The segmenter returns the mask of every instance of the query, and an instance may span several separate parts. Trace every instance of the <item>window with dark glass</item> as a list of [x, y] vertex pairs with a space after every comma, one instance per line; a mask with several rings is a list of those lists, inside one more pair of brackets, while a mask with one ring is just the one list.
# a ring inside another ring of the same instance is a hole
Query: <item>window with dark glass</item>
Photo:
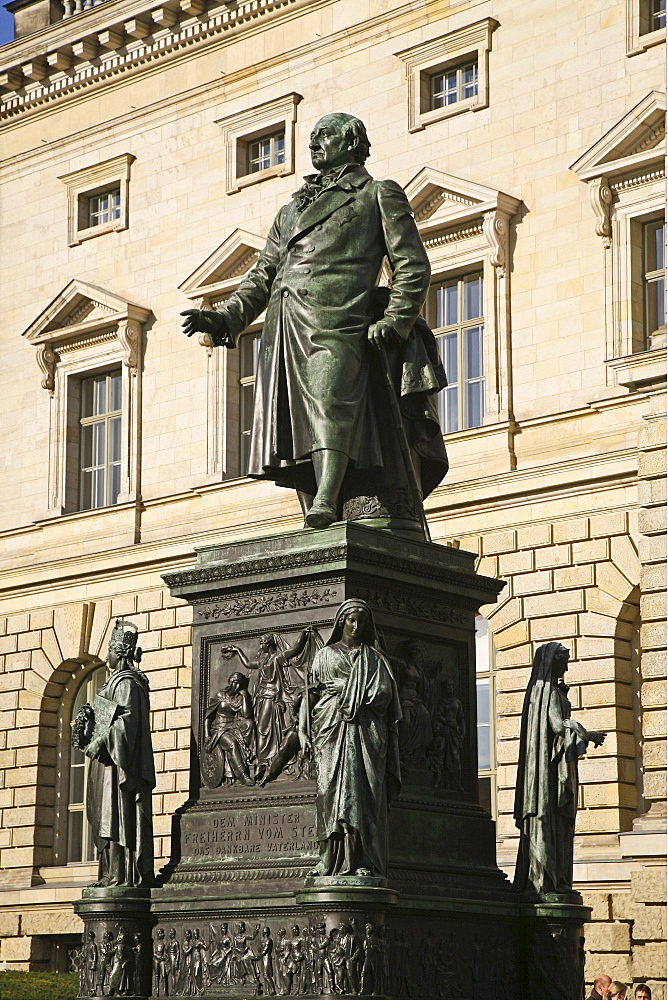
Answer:
[[430, 92], [429, 109], [433, 110], [451, 105], [472, 98], [478, 94], [478, 67], [477, 60], [473, 60], [438, 71], [430, 76]]
[[665, 345], [666, 323], [665, 300], [665, 220], [661, 219], [646, 223], [643, 227], [643, 279], [644, 313], [645, 345], [647, 349]]
[[250, 443], [253, 415], [253, 397], [259, 356], [260, 342], [260, 332], [252, 332], [241, 337], [239, 341], [239, 388], [240, 410], [239, 416], [240, 430], [240, 474], [245, 475], [247, 470], [250, 451]]
[[649, 32], [658, 30], [666, 27], [666, 0], [650, 0], [649, 5], [649, 16], [647, 30]]
[[494, 717], [494, 652], [492, 636], [487, 622], [481, 615], [475, 618], [475, 629], [477, 717], [478, 771], [479, 799], [481, 804], [494, 816], [496, 812], [496, 771]]
[[120, 187], [115, 189], [93, 195], [88, 198], [88, 227], [92, 227], [106, 224], [119, 219], [121, 215], [121, 196]]
[[121, 369], [117, 369], [84, 379], [81, 384], [80, 445], [80, 510], [87, 510], [115, 504], [120, 490], [121, 453], [122, 401]]
[[249, 141], [247, 147], [248, 154], [247, 163], [247, 173], [254, 173], [285, 163], [285, 132], [281, 131], [258, 139]]
[[438, 396], [439, 415], [444, 433], [480, 426], [484, 415], [485, 376], [484, 369], [483, 277], [481, 271], [431, 285], [427, 302], [427, 319], [437, 338], [449, 384]]
[[[85, 806], [89, 764], [89, 758], [79, 749], [71, 747], [68, 785], [67, 840], [67, 863], [82, 863], [94, 861], [96, 857], [89, 824], [86, 817]], [[75, 696], [71, 718], [74, 719], [84, 704], [90, 704], [105, 682], [107, 671], [106, 666], [102, 665], [94, 670], [82, 683]], [[69, 739], [69, 726], [67, 732]]]

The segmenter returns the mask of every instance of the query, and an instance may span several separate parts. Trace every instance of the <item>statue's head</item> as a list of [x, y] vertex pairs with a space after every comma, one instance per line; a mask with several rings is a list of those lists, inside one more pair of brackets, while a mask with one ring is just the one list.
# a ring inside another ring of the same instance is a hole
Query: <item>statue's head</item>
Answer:
[[157, 935], [158, 939], [163, 940], [165, 936], [165, 934], [164, 929], [160, 928], [157, 931]]
[[269, 653], [275, 651], [278, 645], [278, 642], [276, 634], [270, 632], [263, 635], [260, 640], [260, 650], [264, 653]]
[[137, 647], [138, 627], [132, 622], [117, 619], [111, 635], [108, 648], [107, 663], [111, 670], [133, 667], [135, 662], [140, 662], [142, 655], [142, 649]]
[[169, 935], [170, 940], [172, 940], [176, 939], [176, 930], [175, 928], [171, 928]]
[[343, 639], [353, 645], [364, 643], [375, 646], [377, 642], [377, 637], [371, 609], [367, 603], [360, 599], [350, 599], [342, 603], [337, 611], [331, 635], [326, 645], [332, 645]]
[[318, 121], [312, 130], [309, 144], [313, 166], [318, 171], [325, 172], [350, 163], [363, 164], [369, 156], [370, 144], [365, 126], [358, 118], [344, 112], [335, 112], [325, 116]]
[[240, 672], [235, 672], [230, 675], [227, 688], [227, 691], [232, 694], [236, 694], [240, 691], [246, 690], [248, 688], [249, 678], [244, 674]]
[[452, 697], [454, 694], [454, 683], [450, 678], [446, 678], [444, 686], [445, 692], [448, 697]]
[[271, 933], [270, 928], [271, 927], [266, 926], [262, 928], [262, 935], [265, 937], [269, 937]]

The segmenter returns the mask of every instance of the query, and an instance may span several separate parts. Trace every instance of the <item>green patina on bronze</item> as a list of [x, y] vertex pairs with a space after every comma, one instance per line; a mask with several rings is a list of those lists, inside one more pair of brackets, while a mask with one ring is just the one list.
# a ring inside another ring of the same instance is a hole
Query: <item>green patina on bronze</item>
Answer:
[[581, 901], [580, 895], [573, 891], [573, 851], [578, 794], [578, 758], [584, 754], [589, 744], [600, 747], [607, 734], [597, 731], [589, 732], [579, 723], [571, 718], [571, 707], [563, 677], [568, 665], [569, 650], [556, 641], [540, 646], [535, 655], [532, 672], [523, 707], [514, 817], [521, 834], [515, 876], [515, 888], [530, 895], [557, 901]]
[[[324, 527], [339, 518], [420, 523], [419, 504], [441, 481], [448, 467], [434, 397], [446, 382], [434, 337], [419, 315], [430, 282], [430, 267], [407, 197], [395, 181], [373, 179], [363, 165], [370, 148], [364, 125], [351, 115], [333, 114], [318, 121], [311, 135], [310, 150], [316, 171], [278, 213], [259, 259], [237, 290], [217, 311], [186, 310], [184, 332], [206, 331], [216, 346], [234, 347], [239, 335], [266, 309], [256, 383], [248, 475], [298, 490], [309, 527]], [[398, 426], [383, 378], [382, 351], [387, 353], [393, 385], [401, 406]], [[392, 273], [391, 290], [376, 287], [385, 257]], [[413, 462], [402, 455], [400, 441], [406, 434]]]

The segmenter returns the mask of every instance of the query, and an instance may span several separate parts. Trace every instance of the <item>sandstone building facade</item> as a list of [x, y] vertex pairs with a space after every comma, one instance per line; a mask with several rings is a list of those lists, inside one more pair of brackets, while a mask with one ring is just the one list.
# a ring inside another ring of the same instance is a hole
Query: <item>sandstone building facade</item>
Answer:
[[80, 932], [70, 904], [94, 872], [83, 813], [85, 766], [69, 749], [69, 721], [103, 678], [102, 660], [115, 616], [138, 623], [150, 684], [158, 782], [154, 802], [157, 858], [170, 857], [170, 815], [186, 799], [189, 759], [190, 609], [168, 595], [159, 574], [192, 564], [194, 545], [289, 530], [302, 524], [293, 494], [243, 478], [258, 326], [234, 352], [210, 351], [179, 333], [179, 311], [193, 304], [216, 308], [250, 269], [276, 212], [309, 172], [308, 135], [318, 116], [337, 108], [366, 121], [372, 144], [369, 171], [404, 185], [431, 260], [434, 277], [426, 312], [440, 339], [451, 383], [440, 401], [452, 471], [427, 504], [433, 538], [479, 553], [479, 571], [508, 581], [497, 605], [485, 608], [478, 630], [480, 793], [498, 819], [498, 863], [512, 873], [516, 843], [512, 806], [522, 699], [535, 647], [554, 638], [571, 647], [570, 695], [585, 726], [609, 731], [606, 743], [582, 761], [575, 880], [594, 913], [587, 934], [587, 981], [601, 970], [625, 982], [647, 981], [665, 998], [665, 482], [666, 338], [664, 296], [665, 8], [659, 0], [419, 0], [104, 0], [12, 0], [17, 39], [0, 49], [0, 206], [3, 471], [0, 490], [0, 968], [66, 967]]

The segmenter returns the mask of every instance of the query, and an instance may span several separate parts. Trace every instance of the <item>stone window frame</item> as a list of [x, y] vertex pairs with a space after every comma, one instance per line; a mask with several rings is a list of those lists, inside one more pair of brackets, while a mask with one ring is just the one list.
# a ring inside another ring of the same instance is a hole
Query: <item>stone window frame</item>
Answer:
[[[67, 206], [68, 246], [76, 246], [87, 240], [113, 232], [123, 231], [129, 227], [129, 200], [130, 168], [136, 157], [132, 154], [126, 153], [94, 165], [76, 170], [58, 177], [67, 188]], [[106, 223], [92, 226], [88, 224], [88, 211], [90, 198], [116, 189], [120, 189], [120, 210], [119, 217]]]
[[642, 31], [646, 25], [649, 15], [648, 9], [650, 0], [626, 0], [626, 56], [629, 57], [640, 54], [657, 45], [665, 43], [666, 39], [666, 27], [660, 28], [653, 31]]
[[89, 874], [96, 878], [97, 861], [68, 862], [68, 857], [71, 739], [71, 730], [72, 712], [76, 696], [82, 685], [88, 681], [94, 672], [105, 665], [103, 660], [90, 656], [86, 661], [68, 661], [62, 665], [72, 673], [65, 684], [60, 703], [56, 735], [57, 761], [55, 788], [53, 856], [51, 862], [41, 868], [40, 872], [45, 881], [49, 882], [60, 877], [71, 879], [73, 872], [80, 872], [83, 878]]
[[77, 802], [76, 806], [82, 805], [81, 809], [72, 809], [72, 753], [70, 724], [74, 721], [74, 710], [79, 693], [97, 674], [100, 688], [106, 680], [108, 671], [104, 662], [99, 662], [89, 667], [81, 674], [77, 673], [68, 686], [66, 693], [66, 703], [62, 707], [67, 709], [63, 714], [63, 718], [60, 723], [58, 738], [64, 742], [61, 748], [61, 760], [66, 764], [60, 774], [59, 798], [62, 802], [63, 821], [62, 828], [58, 829], [57, 846], [53, 846], [57, 865], [61, 861], [70, 868], [74, 866], [86, 866], [95, 863], [95, 859], [82, 857], [81, 861], [69, 861], [72, 812], [83, 812], [84, 816], [82, 831], [82, 855], [85, 848], [91, 846], [86, 825], [86, 790], [90, 759], [84, 756], [84, 771], [83, 794], [81, 803]]
[[[303, 98], [299, 93], [293, 92], [286, 95], [214, 121], [223, 129], [226, 171], [226, 193], [232, 194], [252, 185], [273, 177], [286, 176], [295, 173], [295, 126], [297, 118], [297, 106]], [[284, 129], [284, 162], [252, 173], [247, 172], [247, 151], [249, 142], [278, 132]]]
[[[469, 111], [478, 111], [489, 106], [489, 54], [492, 44], [492, 35], [499, 23], [492, 18], [486, 18], [393, 54], [404, 63], [408, 92], [408, 132], [413, 133], [419, 131], [432, 124]], [[437, 73], [446, 69], [470, 62], [477, 61], [478, 73], [478, 91], [474, 96], [440, 108], [430, 109], [428, 97], [431, 78]]]
[[[239, 361], [238, 350], [214, 348], [207, 334], [200, 334], [198, 342], [206, 350], [207, 360], [206, 406], [207, 418], [207, 464], [205, 477], [199, 476], [194, 488], [245, 477], [241, 467], [239, 411]], [[265, 244], [265, 238], [237, 228], [178, 288], [188, 298], [193, 308], [216, 309], [234, 292], [255, 263]], [[263, 313], [243, 334], [261, 330], [264, 317]]]
[[588, 187], [590, 202], [595, 218], [595, 232], [601, 239], [604, 256], [605, 292], [605, 358], [608, 384], [623, 386], [631, 390], [655, 386], [666, 381], [666, 346], [647, 349], [644, 344], [644, 308], [642, 288], [642, 225], [665, 213], [665, 94], [653, 90], [570, 167]]
[[512, 446], [513, 411], [510, 330], [510, 277], [512, 266], [510, 228], [521, 207], [521, 201], [511, 195], [426, 166], [410, 181], [405, 190], [414, 212], [419, 231], [430, 261], [433, 283], [481, 269], [484, 283], [485, 411], [482, 426], [452, 432], [446, 436], [448, 440], [463, 440], [505, 427], [511, 449], [510, 464], [514, 465]]
[[144, 325], [151, 315], [150, 311], [107, 291], [74, 278], [26, 330], [23, 335], [36, 349], [36, 362], [42, 374], [41, 387], [49, 393], [48, 479], [44, 518], [51, 518], [68, 514], [95, 515], [111, 508], [103, 507], [82, 511], [79, 504], [79, 394], [81, 379], [120, 366], [122, 381], [122, 402], [121, 489], [115, 506], [136, 501], [140, 498], [140, 482], [141, 384]]

